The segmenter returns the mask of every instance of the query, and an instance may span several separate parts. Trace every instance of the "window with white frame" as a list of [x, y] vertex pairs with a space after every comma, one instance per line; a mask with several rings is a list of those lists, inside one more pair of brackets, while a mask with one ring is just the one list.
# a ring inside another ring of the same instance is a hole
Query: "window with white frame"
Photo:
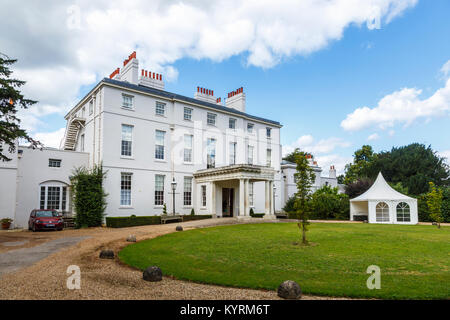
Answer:
[[253, 133], [254, 125], [253, 123], [247, 123], [247, 132], [249, 133]]
[[267, 149], [266, 154], [266, 165], [269, 167], [271, 167], [272, 163], [272, 151], [271, 149]]
[[164, 147], [165, 133], [164, 131], [156, 130], [155, 133], [155, 159], [164, 160]]
[[126, 109], [133, 109], [133, 96], [128, 95], [124, 94], [122, 94], [122, 107]]
[[94, 102], [92, 99], [89, 103], [89, 115], [92, 115], [93, 111], [93, 108]]
[[164, 116], [165, 114], [165, 108], [166, 104], [161, 102], [156, 102], [156, 106], [155, 113], [157, 115]]
[[215, 168], [215, 160], [216, 152], [215, 148], [216, 140], [212, 138], [208, 138], [207, 141], [207, 168]]
[[192, 113], [193, 109], [192, 108], [184, 107], [184, 120], [188, 120], [188, 121], [192, 120]]
[[254, 147], [250, 145], [248, 145], [247, 148], [247, 159], [248, 164], [252, 165], [253, 163], [253, 159]]
[[397, 221], [400, 222], [409, 222], [411, 221], [410, 216], [410, 207], [407, 203], [403, 202], [402, 202], [398, 204], [396, 208], [397, 217]]
[[85, 147], [85, 136], [86, 135], [82, 134], [80, 140], [81, 149], [80, 147], [82, 153], [83, 151], [84, 153]]
[[82, 118], [86, 117], [85, 116], [85, 107], [83, 107], [82, 110]]
[[60, 183], [56, 183], [58, 184], [54, 184], [44, 185], [40, 186], [40, 209], [52, 209], [56, 210], [65, 211], [67, 206], [67, 187]]
[[160, 206], [162, 206], [164, 203], [164, 182], [165, 176], [163, 175], [155, 175], [155, 205]]
[[235, 130], [236, 128], [236, 119], [230, 118], [229, 121], [229, 129], [231, 129]]
[[121, 151], [121, 155], [124, 156], [131, 156], [132, 154], [132, 136], [133, 126], [129, 125], [122, 125], [122, 134]]
[[184, 162], [192, 163], [192, 158], [193, 140], [193, 135], [184, 135], [184, 153], [183, 158], [184, 156]]
[[389, 222], [389, 206], [384, 202], [379, 202], [376, 206], [376, 222]]
[[206, 207], [207, 203], [206, 190], [206, 185], [202, 185], [201, 187], [202, 201], [202, 207]]
[[183, 198], [183, 202], [185, 206], [191, 206], [192, 204], [192, 177], [184, 177], [184, 187]]
[[232, 165], [236, 164], [236, 142], [232, 142], [228, 145], [230, 145], [229, 154], [230, 159], [229, 160], [229, 164]]
[[266, 136], [269, 140], [271, 137], [271, 130], [272, 132], [271, 128], [267, 127], [266, 130]]
[[253, 182], [249, 182], [249, 204], [250, 206], [254, 206], [254, 184]]
[[218, 115], [211, 113], [207, 113], [207, 124], [210, 125], [215, 126], [216, 124], [216, 116]]
[[120, 205], [123, 206], [131, 206], [131, 196], [132, 178], [132, 174], [130, 173], [121, 173], [121, 186], [120, 201]]
[[49, 167], [53, 167], [60, 168], [61, 166], [61, 160], [59, 159], [49, 159]]

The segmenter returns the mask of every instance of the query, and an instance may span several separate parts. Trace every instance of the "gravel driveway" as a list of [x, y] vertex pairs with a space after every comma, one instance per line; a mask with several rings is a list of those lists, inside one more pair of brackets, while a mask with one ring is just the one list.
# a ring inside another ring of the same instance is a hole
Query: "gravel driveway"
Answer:
[[[201, 284], [164, 277], [161, 282], [148, 282], [142, 280], [142, 271], [130, 268], [119, 261], [117, 257], [113, 260], [105, 259], [99, 259], [99, 254], [102, 249], [111, 249], [116, 253], [131, 242], [126, 242], [126, 237], [131, 234], [135, 235], [138, 241], [152, 238], [173, 232], [177, 224], [166, 224], [117, 229], [109, 228], [98, 228], [74, 230], [67, 230], [50, 234], [61, 241], [53, 239], [40, 249], [69, 245], [67, 241], [73, 241], [71, 246], [57, 251], [29, 266], [15, 272], [4, 274], [0, 278], [0, 299], [106, 299], [178, 299], [182, 300], [197, 299], [221, 299], [225, 300], [244, 299], [278, 299], [276, 292], [272, 291], [244, 289]], [[180, 223], [185, 230], [195, 228], [238, 223], [234, 218], [220, 218]], [[76, 265], [80, 267], [81, 273], [81, 290], [69, 290], [66, 286], [68, 276], [67, 269], [69, 265]], [[328, 297], [303, 296], [303, 299], [333, 299]], [[257, 222], [264, 223], [263, 219], [252, 219], [253, 223]], [[23, 232], [24, 235], [36, 236], [31, 233]], [[79, 241], [82, 237], [90, 238]]]
[[[35, 263], [58, 251], [63, 248], [72, 246], [87, 237], [67, 237], [54, 240], [29, 248], [25, 248], [9, 251], [4, 253], [0, 253], [0, 277], [4, 274], [14, 272], [26, 267], [30, 266]], [[9, 247], [15, 243], [13, 242], [9, 242]], [[21, 242], [20, 245], [25, 244], [25, 242]]]

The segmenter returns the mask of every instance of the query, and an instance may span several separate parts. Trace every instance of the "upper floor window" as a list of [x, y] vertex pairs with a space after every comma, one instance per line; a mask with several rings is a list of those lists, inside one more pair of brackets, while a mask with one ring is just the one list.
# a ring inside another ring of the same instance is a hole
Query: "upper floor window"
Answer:
[[82, 111], [81, 117], [84, 118], [85, 118], [85, 106], [84, 108], [83, 106]]
[[212, 138], [208, 138], [207, 141], [207, 168], [214, 168], [215, 166], [215, 151], [216, 153], [215, 146], [216, 140]]
[[122, 125], [122, 136], [121, 151], [121, 155], [124, 156], [131, 156], [132, 154], [132, 134], [133, 126], [129, 125]]
[[229, 154], [230, 156], [230, 165], [234, 165], [236, 162], [236, 142], [231, 142], [230, 145], [230, 152], [229, 150], [230, 154]]
[[267, 138], [271, 138], [271, 130], [272, 132], [271, 128], [266, 128], [266, 136]]
[[229, 121], [229, 128], [234, 130], [235, 128], [236, 130], [236, 119], [230, 118]]
[[85, 136], [86, 135], [82, 134], [80, 140], [81, 149], [80, 147], [82, 153], [83, 151], [84, 153], [85, 147]]
[[156, 105], [155, 114], [158, 115], [164, 116], [165, 114], [165, 108], [166, 104], [161, 102], [156, 102]]
[[207, 124], [210, 125], [215, 126], [216, 124], [216, 116], [218, 115], [211, 113], [207, 113]]
[[184, 162], [192, 162], [192, 157], [193, 139], [193, 135], [184, 135], [184, 145], [185, 143], [184, 150]]
[[267, 153], [266, 164], [269, 168], [270, 167], [272, 166], [272, 160], [271, 162], [272, 155], [272, 151], [271, 149], [267, 149]]
[[247, 132], [249, 133], [253, 133], [254, 125], [253, 123], [247, 123]]
[[61, 167], [61, 160], [59, 159], [49, 159], [49, 167], [57, 167], [57, 168]]
[[164, 143], [165, 133], [164, 131], [156, 130], [155, 135], [155, 158], [163, 160], [164, 158]]
[[188, 121], [192, 120], [192, 113], [193, 109], [192, 108], [184, 107], [184, 120], [190, 120]]
[[128, 109], [132, 109], [133, 107], [133, 96], [127, 95], [126, 94], [122, 94], [122, 107]]
[[252, 165], [253, 163], [253, 154], [254, 150], [253, 152], [254, 147], [250, 145], [248, 145], [247, 150], [247, 154], [248, 164]]
[[92, 99], [89, 103], [89, 115], [92, 115], [93, 111], [94, 102]]

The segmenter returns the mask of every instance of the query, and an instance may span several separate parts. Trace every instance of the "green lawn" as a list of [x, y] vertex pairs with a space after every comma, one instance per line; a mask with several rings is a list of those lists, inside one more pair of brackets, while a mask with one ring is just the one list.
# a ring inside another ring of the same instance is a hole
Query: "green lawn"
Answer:
[[[315, 246], [304, 247], [292, 244], [301, 239], [298, 227], [292, 223], [275, 223], [271, 224], [252, 224], [216, 227], [173, 233], [125, 247], [119, 254], [120, 259], [130, 265], [143, 270], [150, 265], [157, 265], [162, 268], [164, 274], [199, 282], [239, 287], [276, 289], [281, 282], [288, 279], [298, 281], [304, 293], [320, 295], [358, 297], [422, 299], [445, 299], [450, 297], [450, 228], [430, 226], [403, 226], [393, 225], [316, 223], [311, 225], [308, 238]], [[368, 290], [365, 282], [369, 276], [366, 272], [368, 265], [378, 265], [381, 269], [381, 290]]]

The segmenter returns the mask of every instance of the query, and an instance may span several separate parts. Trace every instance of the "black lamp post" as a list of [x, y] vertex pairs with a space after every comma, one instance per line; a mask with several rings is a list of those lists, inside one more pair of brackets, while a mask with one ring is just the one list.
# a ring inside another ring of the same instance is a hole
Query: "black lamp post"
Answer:
[[175, 215], [175, 192], [177, 184], [177, 182], [176, 182], [174, 177], [173, 176], [173, 181], [171, 183], [173, 198], [173, 215]]

